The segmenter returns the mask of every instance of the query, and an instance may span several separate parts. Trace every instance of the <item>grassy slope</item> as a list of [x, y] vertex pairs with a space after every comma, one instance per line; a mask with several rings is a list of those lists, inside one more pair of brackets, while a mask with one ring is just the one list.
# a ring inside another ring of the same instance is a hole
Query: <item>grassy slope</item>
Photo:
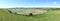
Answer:
[[[34, 16], [23, 16], [10, 13], [6, 10], [2, 9], [0, 9], [0, 21], [60, 21], [59, 19], [60, 19], [59, 15], [60, 17], [60, 12], [59, 14], [60, 10], [56, 10], [52, 11], [52, 10], [48, 12], [45, 14]], [[31, 19], [31, 17], [32, 17], [32, 18]]]

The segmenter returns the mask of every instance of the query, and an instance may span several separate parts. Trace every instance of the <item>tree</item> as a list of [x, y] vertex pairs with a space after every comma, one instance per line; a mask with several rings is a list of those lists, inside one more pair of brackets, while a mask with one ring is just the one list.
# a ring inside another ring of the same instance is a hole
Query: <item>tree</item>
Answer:
[[9, 13], [13, 13], [9, 10], [8, 9]]
[[33, 16], [33, 14], [31, 13], [29, 13], [29, 16]]

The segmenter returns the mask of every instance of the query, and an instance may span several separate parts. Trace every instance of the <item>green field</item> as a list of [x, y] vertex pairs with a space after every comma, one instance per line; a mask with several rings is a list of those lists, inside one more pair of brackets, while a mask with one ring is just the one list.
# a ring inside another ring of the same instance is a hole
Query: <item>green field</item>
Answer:
[[26, 16], [18, 15], [13, 13], [9, 13], [8, 10], [2, 9], [0, 9], [0, 21], [60, 21], [60, 10], [50, 10], [46, 13], [40, 15], [32, 16]]

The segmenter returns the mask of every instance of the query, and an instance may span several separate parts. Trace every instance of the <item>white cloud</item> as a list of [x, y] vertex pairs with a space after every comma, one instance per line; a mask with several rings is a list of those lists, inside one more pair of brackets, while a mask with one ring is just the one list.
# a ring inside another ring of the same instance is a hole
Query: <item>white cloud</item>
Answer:
[[53, 4], [57, 4], [57, 2], [53, 2]]
[[22, 8], [60, 8], [60, 6], [17, 6], [17, 8], [21, 7]]
[[13, 7], [15, 6], [7, 7], [1, 7], [0, 5], [0, 8], [60, 8], [60, 6], [17, 6]]

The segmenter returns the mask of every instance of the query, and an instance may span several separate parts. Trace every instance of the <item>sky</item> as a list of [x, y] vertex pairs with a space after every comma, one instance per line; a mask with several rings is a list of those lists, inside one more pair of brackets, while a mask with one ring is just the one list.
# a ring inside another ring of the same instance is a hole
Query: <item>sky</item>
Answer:
[[60, 7], [60, 0], [0, 0], [0, 8], [7, 8], [18, 7], [29, 7], [27, 8], [32, 7]]

